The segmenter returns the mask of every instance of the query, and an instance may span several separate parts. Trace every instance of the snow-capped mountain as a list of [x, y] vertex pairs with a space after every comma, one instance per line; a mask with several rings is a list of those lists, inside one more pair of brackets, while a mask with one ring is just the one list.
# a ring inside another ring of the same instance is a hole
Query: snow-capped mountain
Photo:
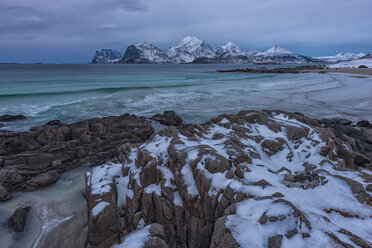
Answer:
[[296, 54], [288, 50], [277, 45], [276, 45], [264, 52], [252, 53], [253, 58], [253, 62], [256, 63], [260, 64], [261, 63], [265, 64], [270, 63], [278, 64], [293, 63], [317, 63], [322, 62], [318, 59], [317, 59], [310, 57]]
[[165, 53], [165, 52], [149, 43], [145, 42], [142, 43], [137, 45], [132, 45], [127, 48], [125, 53], [121, 60], [120, 59], [120, 63], [170, 63], [172, 62], [169, 58]]
[[297, 63], [319, 63], [324, 61], [319, 59], [296, 54], [286, 49], [276, 45], [266, 51], [262, 52], [253, 49], [246, 52], [232, 42], [228, 42], [224, 45], [217, 47], [215, 51], [207, 42], [192, 36], [186, 36], [180, 43], [165, 50], [162, 50], [146, 42], [136, 45], [131, 45], [127, 48], [123, 57], [119, 60], [117, 56], [115, 57], [110, 54], [102, 53], [102, 51], [107, 51], [110, 49], [105, 49], [96, 52], [97, 59], [93, 59], [91, 63], [172, 63], [176, 64], [181, 63], [218, 63], [241, 64], [251, 63], [266, 64]]
[[277, 45], [274, 46], [265, 52], [263, 52], [263, 54], [274, 55], [291, 54], [295, 54], [292, 52], [288, 51], [288, 50]]
[[245, 56], [246, 54], [241, 48], [234, 43], [232, 42], [227, 42], [226, 44], [217, 48], [215, 54], [217, 57], [224, 58], [230, 56]]
[[354, 60], [359, 59], [366, 55], [366, 54], [362, 52], [363, 53], [354, 54], [356, 53], [340, 53], [336, 55], [332, 56], [330, 56], [316, 57], [316, 58], [327, 62], [334, 63], [348, 61], [350, 61]]
[[171, 60], [177, 63], [189, 63], [197, 58], [204, 57], [211, 58], [215, 56], [215, 52], [209, 44], [204, 41], [192, 36], [188, 36], [183, 39], [178, 45], [168, 48], [165, 52]]
[[96, 51], [91, 62], [92, 63], [96, 64], [97, 63], [102, 64], [111, 63], [115, 63], [119, 61], [122, 57], [122, 54], [119, 52], [114, 50], [108, 49], [102, 49]]

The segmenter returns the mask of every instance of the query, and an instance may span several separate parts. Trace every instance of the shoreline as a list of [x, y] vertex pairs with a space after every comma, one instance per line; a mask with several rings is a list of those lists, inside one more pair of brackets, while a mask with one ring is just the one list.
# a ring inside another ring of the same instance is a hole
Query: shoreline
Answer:
[[335, 73], [333, 72], [340, 73], [344, 73], [362, 75], [367, 75], [372, 76], [372, 68], [328, 68], [320, 66], [314, 66], [316, 65], [312, 66], [306, 66], [292, 67], [294, 68], [288, 67], [283, 67], [270, 69], [264, 68], [252, 69], [248, 68], [244, 68], [228, 70], [218, 70], [215, 72], [224, 73], [234, 72], [241, 73], [278, 73], [283, 74], [290, 73], [288, 74], [310, 73], [330, 73], [328, 72]]

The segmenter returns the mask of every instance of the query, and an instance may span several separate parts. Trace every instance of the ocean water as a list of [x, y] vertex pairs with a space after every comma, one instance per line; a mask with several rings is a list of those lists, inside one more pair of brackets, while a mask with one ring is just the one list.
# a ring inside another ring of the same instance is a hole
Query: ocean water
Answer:
[[[260, 74], [236, 73], [216, 73], [218, 69], [244, 68], [248, 65], [89, 65], [45, 65], [35, 64], [31, 65], [3, 64], [0, 68], [0, 114], [22, 114], [26, 116], [26, 120], [6, 123], [2, 129], [15, 130], [26, 130], [32, 126], [39, 125], [57, 119], [67, 123], [84, 119], [129, 113], [148, 116], [168, 110], [174, 110], [188, 123], [202, 123], [219, 114], [226, 113], [236, 113], [244, 109], [279, 109], [289, 111], [297, 111], [316, 118], [342, 117], [355, 120], [362, 119], [372, 120], [372, 77], [357, 78], [346, 74]], [[263, 66], [249, 65], [249, 68]]]

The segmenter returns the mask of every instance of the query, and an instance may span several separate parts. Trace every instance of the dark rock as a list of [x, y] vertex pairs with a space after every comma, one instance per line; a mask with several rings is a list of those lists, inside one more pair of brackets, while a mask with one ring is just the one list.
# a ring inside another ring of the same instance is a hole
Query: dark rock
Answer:
[[164, 113], [162, 115], [158, 114], [151, 117], [152, 120], [155, 120], [164, 125], [169, 126], [178, 126], [182, 125], [182, 118], [177, 115], [176, 114], [174, 111], [164, 111]]
[[277, 236], [273, 236], [269, 238], [268, 243], [268, 248], [280, 248], [281, 246], [282, 241], [283, 237], [283, 235], [275, 235]]
[[325, 125], [328, 125], [337, 124], [337, 121], [336, 120], [328, 119], [321, 119], [321, 123]]
[[369, 121], [365, 120], [360, 120], [362, 121], [358, 121], [357, 124], [358, 127], [369, 127], [370, 125]]
[[4, 127], [4, 124], [0, 123], [0, 128]]
[[[135, 143], [142, 142], [148, 138], [153, 134], [154, 130], [147, 118], [126, 114], [121, 116], [114, 116], [87, 120], [70, 124], [64, 124], [57, 120], [51, 121], [41, 126], [32, 128], [30, 132], [0, 132], [0, 169], [0, 185], [2, 184], [8, 192], [23, 190], [34, 190], [40, 187], [46, 186], [45, 182], [35, 182], [33, 178], [38, 175], [51, 171], [55, 171], [61, 173], [83, 165], [96, 165], [101, 164], [114, 157], [117, 147], [124, 143], [129, 142]], [[54, 182], [55, 178], [49, 177], [47, 181]]]
[[334, 120], [338, 123], [336, 124], [343, 125], [351, 125], [352, 122], [349, 120], [345, 119], [335, 118]]
[[32, 191], [37, 189], [54, 183], [57, 182], [60, 177], [58, 173], [55, 171], [50, 171], [45, 173], [37, 175], [38, 176], [34, 177], [26, 182], [26, 190], [28, 191]]
[[365, 65], [361, 65], [357, 68], [369, 68]]
[[0, 117], [0, 121], [6, 122], [25, 119], [27, 118], [23, 115], [12, 115], [4, 114], [6, 115], [1, 115]]
[[27, 219], [27, 215], [30, 209], [30, 206], [25, 206], [27, 207], [21, 207], [17, 208], [13, 214], [8, 221], [8, 227], [13, 229], [17, 232], [23, 232], [26, 224]]
[[354, 163], [358, 166], [363, 167], [367, 166], [365, 165], [371, 163], [371, 162], [367, 157], [362, 154], [359, 153], [358, 155], [357, 153], [354, 159]]
[[12, 198], [12, 196], [1, 184], [0, 187], [0, 202], [2, 201], [6, 201]]
[[368, 184], [365, 189], [370, 192], [372, 192], [372, 184]]

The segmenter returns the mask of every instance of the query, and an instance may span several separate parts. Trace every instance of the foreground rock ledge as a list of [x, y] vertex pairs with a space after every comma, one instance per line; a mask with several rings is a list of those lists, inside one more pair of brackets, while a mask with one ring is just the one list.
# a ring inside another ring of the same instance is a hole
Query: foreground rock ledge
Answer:
[[[372, 176], [369, 165], [364, 164], [365, 169], [355, 164], [356, 153], [348, 143], [337, 138], [331, 129], [323, 127], [320, 122], [302, 115], [277, 111], [243, 111], [236, 115], [222, 115], [201, 126], [170, 127], [152, 135], [146, 143], [135, 145], [126, 142], [118, 149], [118, 163], [110, 163], [96, 167], [86, 174], [86, 188], [88, 212], [88, 247], [127, 247], [134, 236], [146, 247], [208, 247], [212, 248], [245, 247], [309, 247], [315, 244], [320, 247], [336, 247], [341, 246], [370, 247], [372, 240], [372, 197], [365, 189]], [[151, 246], [150, 237], [163, 245]], [[156, 235], [149, 232], [154, 225], [158, 231]]]

